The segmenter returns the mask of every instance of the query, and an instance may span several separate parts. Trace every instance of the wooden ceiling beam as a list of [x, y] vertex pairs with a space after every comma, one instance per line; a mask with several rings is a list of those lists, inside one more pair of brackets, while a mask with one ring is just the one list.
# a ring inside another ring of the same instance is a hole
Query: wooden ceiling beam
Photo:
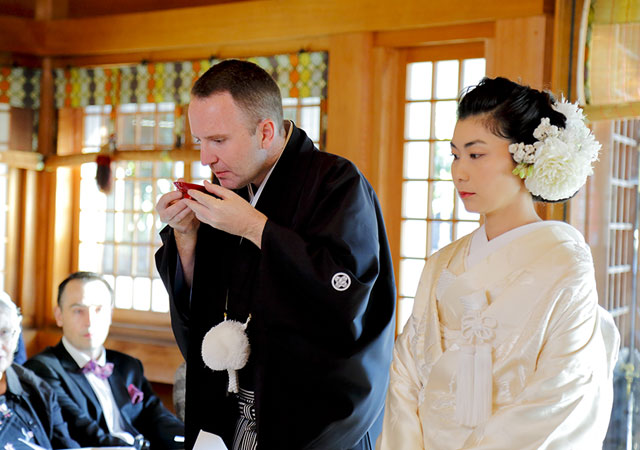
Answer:
[[0, 51], [11, 51], [58, 57], [64, 56], [101, 55], [163, 51], [208, 46], [213, 47], [254, 45], [259, 42], [279, 42], [287, 40], [311, 39], [346, 33], [373, 31], [396, 31], [456, 24], [484, 22], [521, 17], [538, 16], [549, 12], [549, 0], [522, 0], [511, 2], [500, 0], [434, 0], [427, 2], [423, 0], [406, 0], [402, 3], [367, 0], [256, 0], [252, 1], [170, 10], [87, 18], [38, 21], [0, 16]]

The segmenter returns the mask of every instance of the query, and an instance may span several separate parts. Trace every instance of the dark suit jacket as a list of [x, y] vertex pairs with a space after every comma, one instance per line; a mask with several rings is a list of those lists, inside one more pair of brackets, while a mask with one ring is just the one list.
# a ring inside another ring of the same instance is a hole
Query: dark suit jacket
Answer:
[[[62, 409], [63, 416], [69, 426], [71, 436], [83, 446], [103, 446], [124, 445], [123, 441], [110, 435], [100, 404], [90, 384], [71, 356], [60, 342], [56, 347], [49, 347], [39, 354], [28, 360], [24, 365], [46, 380], [56, 392]], [[164, 407], [144, 376], [142, 363], [137, 359], [116, 351], [106, 350], [106, 360], [114, 364], [114, 371], [108, 380], [116, 402], [120, 410], [126, 430], [133, 435], [142, 434], [150, 441], [152, 450], [181, 448], [182, 446], [174, 442], [174, 435], [184, 436], [184, 425]], [[132, 384], [143, 393], [144, 397], [140, 403], [133, 404], [127, 388]]]

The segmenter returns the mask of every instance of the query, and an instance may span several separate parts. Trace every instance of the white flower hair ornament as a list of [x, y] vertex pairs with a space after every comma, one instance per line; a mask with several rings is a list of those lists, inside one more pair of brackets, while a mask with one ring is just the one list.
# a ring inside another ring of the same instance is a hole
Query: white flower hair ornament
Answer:
[[208, 367], [214, 371], [218, 371], [227, 370], [229, 378], [228, 392], [238, 393], [238, 382], [237, 371], [243, 368], [246, 364], [248, 360], [250, 352], [249, 340], [245, 331], [251, 318], [250, 314], [244, 324], [234, 320], [227, 320], [226, 313], [223, 321], [213, 327], [206, 333], [203, 339], [201, 352], [203, 361]]
[[577, 103], [573, 104], [562, 99], [551, 106], [566, 117], [566, 124], [563, 129], [551, 124], [549, 118], [542, 118], [539, 126], [534, 130], [533, 136], [538, 140], [532, 144], [516, 143], [509, 145], [509, 150], [518, 166], [512, 172], [524, 180], [526, 188], [534, 195], [546, 201], [558, 201], [570, 198], [585, 184], [587, 176], [592, 174], [592, 163], [598, 159], [598, 153], [601, 147], [591, 131], [585, 124], [585, 118], [582, 110]]

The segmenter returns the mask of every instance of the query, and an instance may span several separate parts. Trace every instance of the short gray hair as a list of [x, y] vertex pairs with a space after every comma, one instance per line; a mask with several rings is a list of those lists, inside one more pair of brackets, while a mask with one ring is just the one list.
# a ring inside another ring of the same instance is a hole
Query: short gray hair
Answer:
[[0, 290], [0, 316], [7, 314], [11, 317], [12, 331], [15, 331], [14, 335], [14, 339], [12, 342], [13, 351], [17, 345], [21, 329], [22, 316], [20, 310], [14, 303], [6, 292]]

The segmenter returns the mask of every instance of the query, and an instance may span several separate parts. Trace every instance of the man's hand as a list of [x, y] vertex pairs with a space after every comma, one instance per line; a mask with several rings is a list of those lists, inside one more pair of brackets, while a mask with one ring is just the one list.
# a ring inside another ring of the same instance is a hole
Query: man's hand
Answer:
[[200, 224], [193, 211], [184, 203], [188, 200], [182, 200], [183, 197], [181, 191], [172, 191], [163, 195], [157, 202], [156, 209], [162, 222], [166, 223], [174, 229], [174, 231], [184, 235], [190, 235], [195, 236]]
[[261, 249], [262, 234], [267, 220], [265, 215], [258, 211], [245, 200], [232, 191], [221, 186], [205, 181], [205, 187], [213, 196], [194, 190], [187, 191], [193, 200], [182, 200], [193, 212], [198, 220], [222, 231], [248, 239]]
[[193, 279], [195, 256], [195, 249], [197, 241], [197, 233], [200, 223], [193, 212], [185, 202], [190, 201], [183, 198], [181, 191], [173, 191], [163, 195], [158, 201], [156, 206], [156, 210], [162, 222], [167, 223], [173, 230], [177, 250], [179, 254], [183, 269], [184, 279], [187, 285], [191, 286]]

